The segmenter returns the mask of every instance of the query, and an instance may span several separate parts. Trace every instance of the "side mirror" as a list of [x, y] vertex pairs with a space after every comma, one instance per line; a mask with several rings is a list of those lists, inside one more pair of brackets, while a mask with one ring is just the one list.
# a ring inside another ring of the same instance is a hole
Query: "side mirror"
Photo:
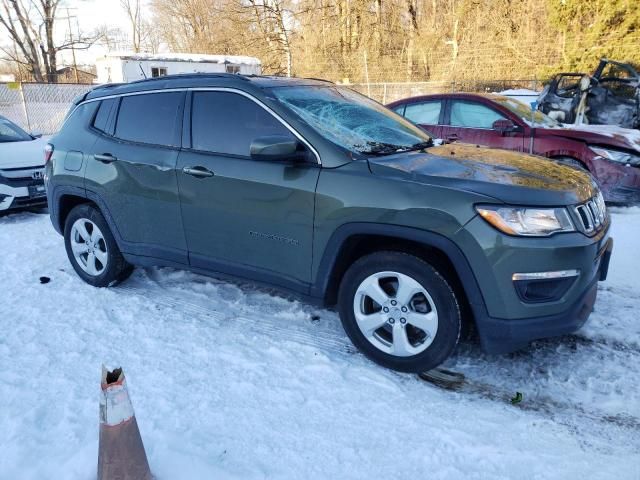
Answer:
[[33, 132], [32, 131], [31, 136], [36, 139], [39, 138], [40, 138], [44, 135], [40, 132], [39, 132], [35, 131], [37, 132]]
[[492, 125], [492, 129], [502, 133], [503, 135], [507, 133], [513, 132], [518, 130], [517, 126], [510, 120], [506, 119], [501, 119], [494, 121]]
[[250, 154], [252, 159], [264, 161], [297, 162], [304, 161], [306, 157], [304, 149], [302, 145], [297, 139], [281, 135], [267, 136], [259, 137], [253, 140], [250, 146]]

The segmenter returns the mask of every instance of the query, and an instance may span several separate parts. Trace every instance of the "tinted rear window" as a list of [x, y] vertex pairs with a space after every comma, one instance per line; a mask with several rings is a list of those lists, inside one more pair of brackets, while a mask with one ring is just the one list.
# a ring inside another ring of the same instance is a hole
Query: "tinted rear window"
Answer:
[[244, 156], [250, 156], [250, 145], [253, 140], [261, 136], [278, 135], [293, 136], [290, 131], [279, 122], [276, 118], [255, 102], [239, 94], [224, 92], [194, 92], [192, 108], [192, 147], [197, 150]]
[[115, 132], [115, 136], [121, 139], [137, 142], [151, 144], [173, 146], [179, 146], [178, 124], [180, 126], [183, 92], [168, 92], [164, 93], [135, 95], [122, 97]]
[[100, 105], [96, 114], [93, 125], [95, 128], [103, 132], [109, 132], [108, 127], [109, 127], [108, 123], [110, 116], [111, 110], [117, 100], [115, 99], [108, 99], [100, 102]]

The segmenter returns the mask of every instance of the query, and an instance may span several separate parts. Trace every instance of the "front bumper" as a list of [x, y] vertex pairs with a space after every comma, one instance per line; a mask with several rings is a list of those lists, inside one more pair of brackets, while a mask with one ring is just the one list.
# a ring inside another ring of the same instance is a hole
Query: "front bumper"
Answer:
[[[483, 349], [490, 353], [505, 353], [524, 347], [532, 340], [566, 334], [575, 331], [584, 324], [592, 310], [596, 298], [597, 282], [606, 278], [613, 242], [609, 235], [609, 225], [592, 237], [579, 233], [558, 234], [545, 238], [532, 238], [512, 237], [499, 233], [480, 218], [476, 218], [457, 234], [457, 242], [462, 248], [475, 276], [483, 302], [470, 301]], [[559, 294], [550, 300], [527, 298], [519, 289], [513, 275], [520, 272], [554, 272], [574, 270], [579, 272]]]
[[43, 181], [40, 180], [31, 182], [27, 185], [21, 186], [12, 186], [4, 183], [0, 183], [0, 211], [11, 209], [20, 208], [43, 205], [47, 204], [46, 192]]
[[601, 186], [604, 197], [607, 203], [618, 205], [634, 205], [640, 203], [640, 167], [627, 166], [623, 165], [612, 165], [610, 162], [602, 160], [606, 163], [606, 169], [599, 165], [595, 165], [595, 175], [598, 182]]
[[636, 187], [632, 187], [623, 185], [619, 185], [610, 188], [609, 190], [605, 192], [605, 198], [608, 204], [623, 206], [640, 204], [640, 186]]
[[582, 327], [593, 310], [597, 295], [597, 283], [606, 279], [608, 273], [609, 261], [613, 246], [613, 240], [609, 238], [599, 261], [599, 266], [584, 292], [565, 311], [558, 314], [515, 320], [509, 320], [487, 317], [482, 320], [481, 342], [484, 350], [489, 353], [508, 353], [524, 347], [530, 342], [537, 339], [553, 337], [571, 333]]
[[46, 189], [44, 185], [44, 167], [40, 166], [32, 166], [34, 167], [16, 168], [9, 168], [0, 170], [0, 211], [35, 206], [45, 205], [47, 201], [46, 196]]

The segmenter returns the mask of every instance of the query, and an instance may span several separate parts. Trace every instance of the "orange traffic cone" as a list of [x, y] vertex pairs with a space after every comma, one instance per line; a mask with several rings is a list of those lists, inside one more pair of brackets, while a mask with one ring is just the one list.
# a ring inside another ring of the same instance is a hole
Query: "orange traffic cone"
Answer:
[[100, 414], [99, 450], [98, 463], [98, 480], [151, 480], [152, 478], [144, 447], [127, 389], [124, 374], [120, 367], [110, 372], [103, 366], [101, 385]]

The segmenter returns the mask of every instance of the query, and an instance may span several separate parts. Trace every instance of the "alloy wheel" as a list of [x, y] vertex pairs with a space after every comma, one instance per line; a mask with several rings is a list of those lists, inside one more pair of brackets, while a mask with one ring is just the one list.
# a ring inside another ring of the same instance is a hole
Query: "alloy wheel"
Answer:
[[370, 343], [380, 350], [390, 355], [406, 357], [416, 355], [426, 350], [434, 340], [438, 327], [438, 314], [434, 301], [425, 288], [412, 277], [398, 272], [384, 271], [369, 276], [361, 282], [354, 297], [353, 306], [356, 322], [360, 330]]
[[108, 254], [106, 242], [102, 233], [96, 224], [87, 218], [80, 218], [73, 223], [71, 230], [70, 244], [76, 262], [83, 271], [92, 276], [97, 276], [103, 273], [107, 266], [108, 260]]

